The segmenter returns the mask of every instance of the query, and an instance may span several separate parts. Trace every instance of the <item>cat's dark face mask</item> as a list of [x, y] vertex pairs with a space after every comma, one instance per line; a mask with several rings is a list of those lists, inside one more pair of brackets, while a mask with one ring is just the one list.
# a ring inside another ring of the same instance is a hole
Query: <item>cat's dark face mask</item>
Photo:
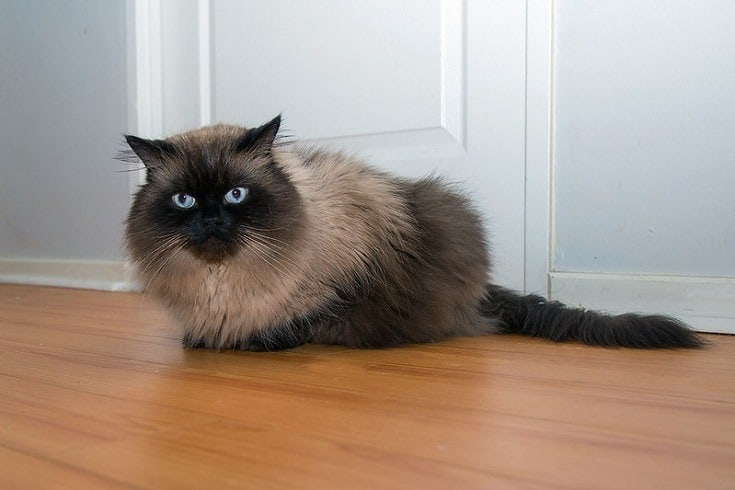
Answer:
[[259, 191], [254, 191], [244, 182], [232, 179], [227, 180], [238, 183], [228, 190], [216, 189], [205, 189], [204, 185], [187, 184], [180, 187], [185, 190], [172, 193], [164, 208], [166, 210], [155, 217], [159, 225], [181, 233], [194, 254], [206, 260], [219, 260], [236, 252], [243, 240], [247, 240], [248, 230], [262, 226], [267, 226], [268, 216], [267, 196]]
[[146, 198], [140, 200], [140, 214], [145, 214], [148, 225], [163, 237], [176, 236], [193, 255], [207, 261], [220, 261], [237, 253], [245, 247], [256, 248], [273, 239], [272, 233], [284, 229], [284, 220], [289, 221], [298, 195], [289, 180], [272, 160], [272, 147], [280, 122], [279, 117], [258, 128], [246, 130], [228, 140], [213, 141], [202, 151], [202, 141], [190, 148], [185, 139], [147, 140], [132, 136], [126, 137], [131, 148], [147, 167], [147, 182], [141, 192]]
[[276, 228], [279, 217], [274, 212], [278, 207], [279, 196], [275, 195], [264, 186], [254, 183], [252, 178], [222, 168], [214, 167], [196, 176], [188, 176], [159, 194], [159, 203], [151, 214], [159, 227], [181, 235], [185, 239], [187, 246], [193, 254], [207, 261], [216, 261], [235, 254], [245, 245], [261, 242], [263, 234]]

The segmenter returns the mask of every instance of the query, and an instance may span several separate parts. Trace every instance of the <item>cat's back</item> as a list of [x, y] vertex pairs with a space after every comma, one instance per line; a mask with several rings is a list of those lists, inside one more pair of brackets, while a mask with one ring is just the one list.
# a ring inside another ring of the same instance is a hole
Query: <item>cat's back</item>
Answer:
[[433, 174], [419, 179], [399, 177], [378, 169], [349, 154], [318, 148], [303, 147], [297, 149], [296, 165], [302, 168], [296, 172], [300, 188], [315, 201], [324, 207], [323, 212], [342, 213], [363, 218], [377, 226], [404, 226], [414, 229], [436, 245], [437, 240], [447, 241], [446, 246], [456, 246], [461, 243], [477, 248], [476, 253], [485, 254], [486, 245], [481, 217], [461, 188]]
[[296, 165], [300, 166], [303, 173], [308, 176], [311, 184], [323, 191], [331, 193], [347, 193], [348, 198], [353, 193], [359, 193], [381, 197], [383, 192], [394, 192], [398, 179], [369, 165], [354, 155], [318, 147], [296, 147], [294, 152], [297, 156]]
[[481, 217], [460, 187], [434, 175], [418, 179], [398, 177], [370, 166], [353, 156], [321, 149], [303, 148], [299, 150], [299, 162], [304, 174], [301, 188], [312, 203], [325, 227], [349, 234], [338, 237], [344, 242], [350, 242], [353, 246], [361, 243], [372, 249], [383, 249], [390, 243], [401, 242], [403, 246], [417, 249], [412, 251], [445, 271], [465, 272], [470, 269], [483, 271], [489, 264], [489, 254]]
[[282, 160], [292, 181], [298, 189], [312, 220], [324, 227], [321, 231], [336, 230], [351, 230], [354, 239], [358, 241], [372, 242], [378, 235], [390, 228], [410, 226], [411, 212], [406, 201], [405, 182], [365, 163], [354, 156], [321, 148], [297, 147], [291, 155]]

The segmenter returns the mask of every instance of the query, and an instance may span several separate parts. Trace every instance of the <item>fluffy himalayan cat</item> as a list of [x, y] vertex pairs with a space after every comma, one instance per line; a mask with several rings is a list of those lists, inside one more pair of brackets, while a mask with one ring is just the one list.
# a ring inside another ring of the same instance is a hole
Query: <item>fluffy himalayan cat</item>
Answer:
[[669, 317], [628, 314], [612, 316], [574, 308], [533, 295], [523, 296], [489, 282], [490, 259], [479, 214], [463, 195], [436, 177], [410, 180], [389, 175], [348, 156], [323, 150], [277, 144], [280, 116], [254, 130], [230, 125], [209, 126], [156, 141], [126, 135], [129, 147], [146, 166], [146, 181], [136, 194], [126, 224], [126, 245], [145, 290], [164, 303], [183, 327], [183, 344], [190, 348], [264, 350], [288, 349], [309, 342], [370, 348], [436, 341], [449, 337], [499, 333], [518, 333], [559, 341], [576, 340], [595, 345], [639, 347], [690, 347], [702, 344], [699, 338], [680, 322]]

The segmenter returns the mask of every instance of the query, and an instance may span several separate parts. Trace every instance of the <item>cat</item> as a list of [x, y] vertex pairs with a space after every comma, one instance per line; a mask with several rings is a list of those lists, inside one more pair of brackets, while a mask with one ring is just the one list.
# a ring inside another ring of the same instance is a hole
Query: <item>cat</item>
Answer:
[[614, 316], [566, 306], [536, 295], [522, 295], [490, 282], [490, 259], [481, 217], [461, 191], [434, 176], [413, 180], [392, 176], [345, 154], [284, 143], [278, 137], [280, 116], [252, 130], [232, 125], [213, 125], [155, 141], [126, 134], [129, 156], [144, 162], [147, 180], [136, 193], [125, 226], [125, 244], [144, 289], [165, 304], [183, 328], [183, 346], [191, 348], [269, 351], [292, 348], [307, 343], [337, 344], [359, 348], [375, 348], [438, 341], [449, 337], [499, 333], [515, 333], [561, 341], [580, 341], [591, 345], [637, 347], [696, 347], [704, 342], [683, 323], [670, 317], [627, 314]]

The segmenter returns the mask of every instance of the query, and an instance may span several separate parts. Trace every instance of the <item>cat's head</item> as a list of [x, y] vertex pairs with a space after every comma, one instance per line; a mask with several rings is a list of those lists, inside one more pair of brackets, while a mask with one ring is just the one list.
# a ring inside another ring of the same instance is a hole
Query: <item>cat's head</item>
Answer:
[[277, 161], [278, 152], [273, 150], [281, 120], [279, 116], [262, 126], [251, 129], [226, 125], [215, 125], [180, 134], [163, 140], [150, 140], [128, 135], [126, 139], [129, 147], [146, 166], [146, 182], [137, 193], [131, 207], [126, 227], [127, 245], [135, 261], [155, 267], [172, 254], [182, 252], [208, 262], [219, 262], [246, 249], [267, 259], [276, 244], [285, 243], [300, 220], [299, 194]]

